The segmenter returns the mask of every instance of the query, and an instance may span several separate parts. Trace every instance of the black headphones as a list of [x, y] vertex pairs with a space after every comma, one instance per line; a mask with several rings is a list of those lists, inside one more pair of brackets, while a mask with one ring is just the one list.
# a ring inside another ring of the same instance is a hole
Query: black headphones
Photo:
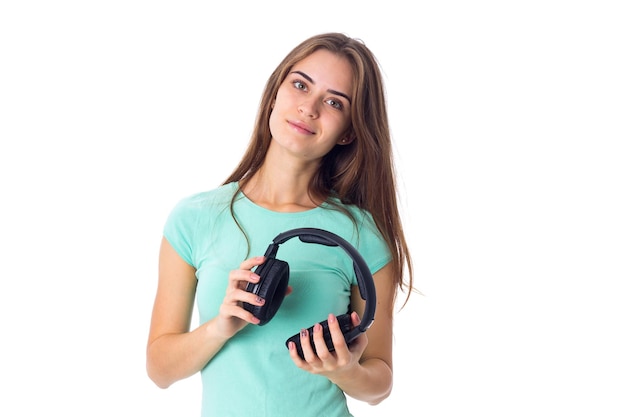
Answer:
[[[244, 308], [260, 320], [259, 325], [264, 325], [272, 319], [282, 303], [288, 286], [289, 276], [289, 263], [276, 258], [279, 245], [296, 236], [303, 242], [321, 244], [327, 246], [340, 246], [352, 259], [361, 298], [366, 301], [365, 310], [359, 326], [353, 327], [349, 313], [337, 316], [338, 321], [346, 342], [349, 343], [370, 327], [374, 319], [376, 304], [376, 296], [373, 278], [365, 261], [355, 248], [348, 242], [339, 236], [326, 230], [311, 228], [299, 228], [286, 231], [275, 237], [267, 249], [265, 255], [266, 261], [257, 267], [255, 271], [261, 278], [257, 284], [248, 283], [246, 291], [257, 295], [265, 300], [265, 305], [257, 306], [247, 303], [243, 303]], [[335, 350], [326, 319], [321, 323], [326, 344], [330, 351]], [[286, 340], [286, 346], [293, 340], [299, 355], [303, 357], [302, 347], [300, 341], [300, 332]], [[315, 350], [313, 342], [313, 326], [308, 329], [311, 345]]]

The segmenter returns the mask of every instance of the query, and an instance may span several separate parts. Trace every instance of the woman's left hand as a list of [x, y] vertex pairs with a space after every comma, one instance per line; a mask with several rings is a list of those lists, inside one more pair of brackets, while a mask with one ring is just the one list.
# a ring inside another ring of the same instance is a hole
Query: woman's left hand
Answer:
[[[313, 342], [315, 346], [315, 352], [311, 345], [307, 329], [304, 329], [300, 334], [300, 338], [304, 359], [298, 355], [295, 345], [291, 341], [289, 347], [289, 353], [296, 366], [313, 374], [323, 375], [331, 379], [344, 372], [348, 372], [358, 365], [361, 357], [368, 343], [367, 335], [363, 333], [356, 338], [348, 345], [340, 328], [339, 323], [334, 315], [330, 314], [328, 318], [328, 325], [332, 340], [335, 350], [331, 352], [326, 345], [323, 335], [322, 327], [319, 323], [314, 326], [313, 331]], [[361, 320], [356, 312], [352, 312], [351, 317], [353, 326], [358, 326]]]

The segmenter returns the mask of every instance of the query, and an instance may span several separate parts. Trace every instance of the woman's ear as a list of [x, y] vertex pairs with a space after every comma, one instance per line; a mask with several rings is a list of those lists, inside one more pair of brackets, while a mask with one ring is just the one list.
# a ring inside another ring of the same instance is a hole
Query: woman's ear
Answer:
[[355, 140], [355, 136], [353, 132], [349, 132], [345, 135], [339, 140], [338, 144], [343, 145], [347, 145], [351, 143]]

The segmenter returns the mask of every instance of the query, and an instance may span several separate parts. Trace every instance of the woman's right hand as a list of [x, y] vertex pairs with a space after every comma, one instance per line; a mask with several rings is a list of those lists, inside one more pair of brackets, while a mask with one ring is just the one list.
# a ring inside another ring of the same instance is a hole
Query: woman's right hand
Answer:
[[229, 338], [233, 336], [242, 329], [249, 323], [253, 324], [257, 324], [261, 321], [250, 312], [243, 308], [244, 301], [252, 305], [261, 306], [265, 303], [265, 300], [252, 293], [246, 291], [246, 286], [250, 283], [258, 283], [260, 277], [250, 270], [266, 261], [263, 256], [257, 256], [246, 260], [241, 263], [239, 269], [234, 270], [229, 273], [229, 280], [225, 296], [219, 310], [218, 316], [215, 319], [215, 324], [219, 333], [225, 338]]

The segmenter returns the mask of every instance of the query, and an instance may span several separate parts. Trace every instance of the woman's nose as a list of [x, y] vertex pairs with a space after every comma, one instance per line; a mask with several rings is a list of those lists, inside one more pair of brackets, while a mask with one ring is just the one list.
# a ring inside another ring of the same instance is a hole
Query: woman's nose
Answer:
[[318, 115], [318, 105], [316, 100], [309, 98], [310, 99], [303, 100], [298, 107], [299, 112], [305, 117], [310, 118], [316, 118]]

